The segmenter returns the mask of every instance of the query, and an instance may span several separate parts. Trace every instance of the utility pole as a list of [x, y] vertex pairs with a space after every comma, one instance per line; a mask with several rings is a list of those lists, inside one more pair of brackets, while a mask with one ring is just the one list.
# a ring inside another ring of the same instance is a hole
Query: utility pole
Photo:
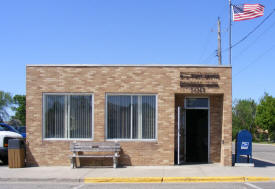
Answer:
[[232, 49], [231, 44], [231, 19], [232, 13], [231, 12], [232, 6], [231, 8], [232, 3], [231, 5], [231, 0], [229, 0], [229, 64], [231, 67], [231, 47]]
[[221, 34], [220, 23], [220, 19], [218, 16], [218, 49], [217, 53], [219, 64], [220, 66], [222, 64], [221, 49]]

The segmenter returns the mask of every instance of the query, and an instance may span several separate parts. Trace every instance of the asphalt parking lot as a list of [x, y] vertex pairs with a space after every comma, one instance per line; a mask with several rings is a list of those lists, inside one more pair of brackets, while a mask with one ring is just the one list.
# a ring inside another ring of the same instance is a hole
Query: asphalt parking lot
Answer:
[[[275, 166], [275, 145], [267, 144], [263, 144], [253, 143], [252, 148], [252, 156], [255, 167], [260, 167]], [[234, 162], [235, 147], [235, 143], [232, 143], [232, 161]], [[241, 160], [242, 162], [246, 162], [246, 157], [242, 157]]]
[[23, 182], [25, 183], [15, 182], [0, 182], [0, 188], [11, 189], [26, 189], [24, 188], [33, 189], [37, 188], [44, 189], [87, 189], [129, 189], [127, 188], [136, 189], [179, 189], [235, 189], [275, 189], [275, 182], [250, 183], [173, 183], [151, 184], [153, 183], [147, 184], [116, 184], [91, 184], [77, 183], [79, 184], [71, 183], [40, 183], [34, 182], [36, 183], [28, 182], [30, 183]]
[[265, 144], [259, 144], [253, 143], [253, 158], [256, 159], [268, 161], [275, 164], [275, 145]]

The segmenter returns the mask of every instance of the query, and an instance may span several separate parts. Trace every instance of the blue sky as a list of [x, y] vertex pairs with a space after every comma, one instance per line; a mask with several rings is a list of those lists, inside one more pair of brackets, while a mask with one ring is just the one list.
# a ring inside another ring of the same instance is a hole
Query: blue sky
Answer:
[[[173, 0], [61, 0], [16, 0], [2, 0], [0, 4], [0, 58], [1, 72], [0, 89], [15, 94], [25, 94], [25, 64], [219, 64], [214, 52], [217, 48], [217, 16], [221, 17], [222, 35], [222, 48], [226, 49], [228, 45], [228, 0], [213, 0], [209, 1], [201, 0], [193, 1]], [[233, 83], [233, 98], [252, 98], [258, 101], [265, 91], [275, 97], [275, 36], [275, 12], [262, 26], [245, 41], [238, 46], [232, 49]], [[232, 23], [232, 43], [238, 41], [260, 23], [275, 7], [275, 2], [271, 0], [246, 0], [240, 1], [232, 0], [233, 4], [252, 3], [260, 3], [265, 5], [265, 16], [251, 20]], [[228, 52], [224, 51], [222, 55], [224, 64], [228, 64]]]

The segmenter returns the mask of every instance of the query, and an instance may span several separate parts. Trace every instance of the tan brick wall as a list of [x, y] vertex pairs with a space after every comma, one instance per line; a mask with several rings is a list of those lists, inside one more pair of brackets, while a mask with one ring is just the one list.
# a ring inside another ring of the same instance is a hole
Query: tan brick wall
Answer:
[[[137, 141], [127, 142], [121, 142], [123, 152], [119, 161], [123, 164], [138, 165], [174, 165], [175, 109], [175, 94], [179, 93], [192, 95], [189, 89], [181, 88], [179, 84], [180, 80], [179, 75], [181, 71], [186, 72], [212, 72], [219, 73], [221, 77], [219, 81], [220, 88], [214, 88], [206, 89], [206, 94], [214, 95], [213, 102], [219, 102], [217, 106], [213, 105], [213, 115], [218, 114], [222, 114], [222, 118], [216, 120], [213, 127], [219, 132], [222, 132], [221, 137], [224, 142], [219, 148], [221, 141], [211, 141], [211, 145], [215, 146], [220, 149], [211, 150], [211, 156], [220, 153], [220, 159], [216, 157], [212, 161], [220, 161], [225, 165], [231, 165], [232, 160], [231, 153], [231, 105], [232, 101], [231, 92], [231, 68], [221, 67], [128, 67], [69, 67], [47, 67], [27, 66], [27, 82], [26, 86], [27, 98], [27, 140], [28, 146], [27, 155], [29, 164], [36, 165], [69, 165], [69, 145], [70, 141], [48, 141], [42, 139], [42, 94], [48, 92], [71, 92], [82, 92], [94, 94], [94, 141], [105, 141], [105, 93], [152, 93], [158, 95], [158, 120], [157, 141], [153, 142], [141, 142]], [[216, 139], [220, 138], [217, 134]]]
[[210, 141], [210, 161], [213, 162], [220, 162], [221, 148], [222, 138], [222, 110], [223, 96], [221, 95], [212, 95], [214, 96], [210, 96]]

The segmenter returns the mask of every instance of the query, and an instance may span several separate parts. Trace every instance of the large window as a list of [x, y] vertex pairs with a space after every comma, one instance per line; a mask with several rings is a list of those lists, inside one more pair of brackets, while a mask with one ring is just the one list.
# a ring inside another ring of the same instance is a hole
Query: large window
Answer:
[[89, 94], [43, 94], [43, 121], [44, 119], [43, 134], [44, 138], [67, 139], [92, 139], [93, 105], [93, 95]]
[[120, 95], [108, 94], [107, 97], [107, 119], [106, 117], [107, 125], [107, 139], [156, 139], [156, 95]]

